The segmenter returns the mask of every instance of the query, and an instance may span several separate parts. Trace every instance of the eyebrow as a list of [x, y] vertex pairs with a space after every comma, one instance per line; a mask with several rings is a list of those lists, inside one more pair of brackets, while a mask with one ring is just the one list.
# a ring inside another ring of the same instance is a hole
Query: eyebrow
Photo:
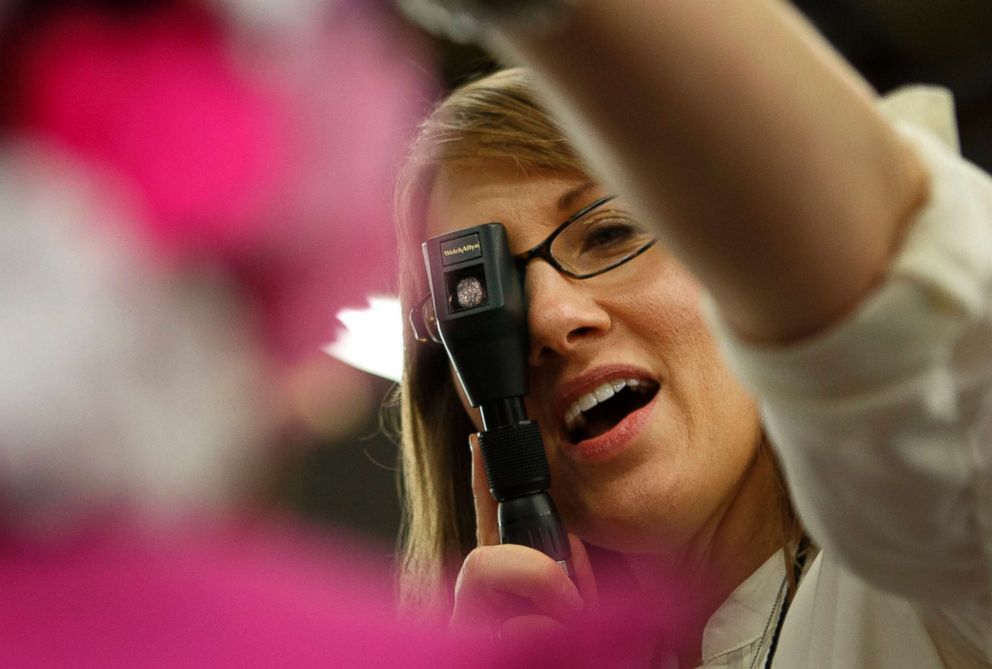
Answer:
[[596, 185], [596, 182], [590, 180], [585, 182], [563, 194], [558, 201], [557, 206], [560, 211], [569, 212], [574, 208], [576, 200], [585, 193]]

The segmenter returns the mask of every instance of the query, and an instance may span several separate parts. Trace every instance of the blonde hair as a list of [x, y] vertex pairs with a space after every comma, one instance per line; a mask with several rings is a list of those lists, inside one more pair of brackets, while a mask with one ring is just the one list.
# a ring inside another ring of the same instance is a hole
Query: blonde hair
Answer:
[[[467, 437], [474, 429], [458, 399], [444, 352], [440, 347], [418, 344], [407, 327], [404, 332], [405, 366], [397, 401], [400, 406], [404, 519], [399, 585], [401, 615], [445, 614], [450, 610], [451, 580], [465, 556], [476, 546], [474, 509], [471, 495], [470, 458]], [[526, 71], [510, 68], [461, 86], [437, 106], [418, 129], [395, 193], [400, 255], [400, 296], [404, 315], [428, 293], [420, 246], [425, 230], [425, 214], [435, 176], [440, 168], [460, 163], [497, 162], [512, 164], [523, 172], [542, 170], [592, 175], [561, 130], [544, 109]], [[789, 509], [784, 524], [787, 528], [794, 519], [786, 494], [784, 506]]]
[[[474, 429], [461, 405], [452, 381], [443, 349], [416, 343], [408, 327], [404, 333], [405, 367], [397, 401], [400, 405], [404, 518], [399, 584], [401, 612], [422, 615], [429, 609], [443, 614], [449, 606], [450, 589], [444, 586], [465, 555], [475, 546], [475, 519], [471, 495], [470, 458], [467, 437]], [[424, 216], [434, 179], [441, 166], [481, 161], [509, 163], [522, 170], [550, 170], [589, 173], [559, 128], [539, 105], [526, 72], [520, 68], [501, 71], [462, 86], [441, 102], [418, 128], [395, 192], [400, 254], [400, 298], [404, 314], [428, 293], [420, 248], [425, 228]]]

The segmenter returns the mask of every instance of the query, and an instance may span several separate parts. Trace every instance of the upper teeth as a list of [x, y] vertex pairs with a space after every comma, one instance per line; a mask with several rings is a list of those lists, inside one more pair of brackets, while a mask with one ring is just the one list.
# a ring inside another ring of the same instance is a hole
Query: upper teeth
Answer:
[[636, 388], [646, 383], [637, 379], [631, 378], [627, 379], [616, 379], [604, 383], [589, 393], [578, 398], [566, 411], [564, 419], [566, 429], [571, 430], [577, 426], [584, 412], [609, 399], [625, 387]]

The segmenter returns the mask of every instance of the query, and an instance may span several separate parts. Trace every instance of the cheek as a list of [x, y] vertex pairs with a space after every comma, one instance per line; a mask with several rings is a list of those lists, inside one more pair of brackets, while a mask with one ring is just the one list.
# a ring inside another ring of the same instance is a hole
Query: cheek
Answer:
[[673, 333], [678, 339], [673, 345], [668, 363], [670, 378], [670, 395], [682, 422], [688, 451], [685, 455], [686, 465], [699, 468], [704, 472], [711, 471], [714, 485], [720, 486], [750, 462], [760, 430], [760, 418], [755, 400], [727, 367], [696, 302], [695, 309], [687, 310], [686, 317]]
[[627, 319], [641, 343], [659, 363], [672, 395], [685, 409], [689, 420], [698, 414], [710, 420], [719, 417], [719, 423], [743, 423], [750, 427], [756, 424], [756, 406], [749, 394], [731, 373], [724, 361], [714, 338], [703, 315], [702, 306], [704, 290], [691, 274], [674, 262], [638, 295], [627, 299]]
[[683, 336], [670, 364], [672, 409], [677, 413], [678, 429], [683, 436], [677, 470], [682, 480], [680, 487], [689, 504], [702, 511], [719, 507], [737, 490], [753, 461], [761, 435], [760, 417], [756, 402], [725, 364], [700, 312], [696, 309], [696, 318], [685, 321]]
[[702, 316], [701, 301], [704, 293], [701, 284], [675, 260], [667, 259], [648, 272], [642, 272], [636, 284], [638, 290], [619, 290], [609, 304], [618, 325], [628, 327], [642, 337], [646, 336], [649, 347], [664, 356], [666, 350], [676, 347], [692, 347], [697, 340], [710, 338]]

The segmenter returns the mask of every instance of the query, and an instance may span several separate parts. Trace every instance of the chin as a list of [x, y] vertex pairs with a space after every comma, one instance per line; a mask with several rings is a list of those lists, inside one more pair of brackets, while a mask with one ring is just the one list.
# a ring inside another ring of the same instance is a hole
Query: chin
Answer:
[[566, 500], [559, 504], [567, 529], [588, 544], [610, 551], [626, 553], [648, 553], [663, 552], [671, 548], [673, 538], [664, 536], [665, 521], [659, 519], [646, 517], [642, 506], [638, 509], [623, 513], [602, 514], [583, 506], [575, 507]]
[[657, 535], [657, 529], [650, 531], [646, 528], [628, 527], [611, 523], [587, 527], [583, 525], [577, 527], [580, 538], [588, 544], [613, 552], [631, 554], [650, 554], [667, 552], [671, 550], [671, 544]]
[[674, 473], [675, 467], [663, 467], [661, 473], [654, 467], [638, 467], [640, 476], [631, 476], [632, 471], [611, 481], [597, 480], [571, 481], [568, 488], [553, 492], [568, 528], [586, 542], [607, 550], [628, 553], [654, 553], [671, 551], [686, 535], [685, 520], [694, 515], [688, 507], [696, 507], [701, 500], [687, 500], [683, 483]]

